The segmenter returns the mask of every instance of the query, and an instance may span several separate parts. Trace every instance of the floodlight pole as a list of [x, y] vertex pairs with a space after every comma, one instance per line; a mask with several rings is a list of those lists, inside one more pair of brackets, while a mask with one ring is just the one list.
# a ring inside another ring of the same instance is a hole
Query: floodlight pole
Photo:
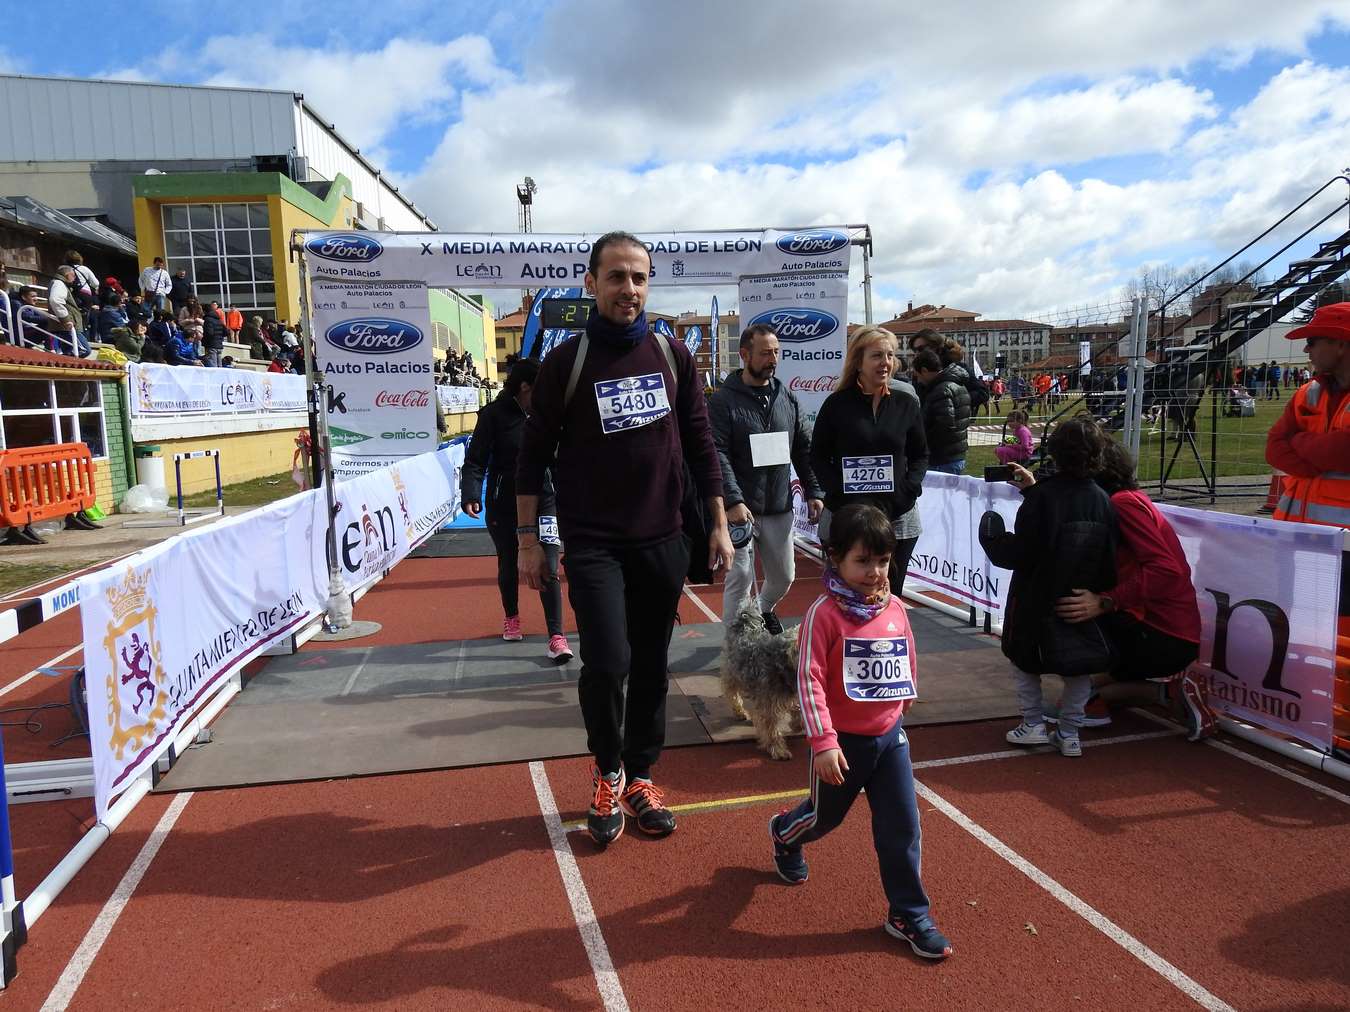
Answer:
[[865, 324], [871, 325], [873, 321], [870, 262], [871, 237], [869, 228], [866, 236], [862, 243], [863, 259], [863, 283], [865, 306]]

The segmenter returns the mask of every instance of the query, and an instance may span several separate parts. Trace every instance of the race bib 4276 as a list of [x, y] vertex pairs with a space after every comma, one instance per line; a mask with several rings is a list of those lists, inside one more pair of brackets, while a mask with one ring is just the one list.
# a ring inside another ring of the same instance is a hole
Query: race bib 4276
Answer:
[[669, 414], [670, 407], [662, 373], [599, 381], [594, 384], [602, 431], [607, 434], [640, 427], [653, 423]]
[[916, 698], [917, 692], [911, 664], [909, 639], [905, 637], [887, 638], [845, 638], [843, 642], [843, 682], [846, 696], [852, 700], [871, 702], [888, 702]]
[[892, 455], [842, 457], [843, 492], [847, 494], [890, 493], [894, 491], [894, 464]]

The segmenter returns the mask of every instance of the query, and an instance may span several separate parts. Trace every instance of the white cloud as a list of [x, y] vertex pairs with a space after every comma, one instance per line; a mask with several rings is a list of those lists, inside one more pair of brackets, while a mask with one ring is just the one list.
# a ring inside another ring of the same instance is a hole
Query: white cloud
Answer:
[[[435, 43], [396, 38], [378, 48], [308, 47], [259, 35], [215, 38], [203, 47], [165, 47], [145, 75], [298, 90], [369, 155], [406, 148], [409, 131], [431, 131], [437, 142], [427, 164], [398, 183], [447, 231], [514, 231], [514, 184], [528, 173], [541, 185], [534, 211], [536, 230], [655, 229], [869, 222], [876, 238], [877, 319], [914, 300], [959, 305], [993, 316], [1022, 316], [1044, 306], [1112, 296], [1145, 259], [1221, 258], [1338, 170], [1350, 142], [1350, 70], [1304, 60], [1276, 73], [1242, 109], [1224, 109], [1193, 71], [1245, 66], [1257, 52], [1298, 59], [1317, 32], [1350, 23], [1345, 0], [1286, 0], [1276, 19], [1256, 0], [1144, 0], [1004, 5], [958, 0], [932, 5], [846, 0], [827, 8], [797, 0], [759, 6], [702, 0], [636, 9], [607, 0], [564, 0], [509, 61], [477, 34]], [[705, 293], [663, 292], [652, 299], [656, 309], [705, 308]], [[1106, 178], [1082, 178], [1096, 165]]]

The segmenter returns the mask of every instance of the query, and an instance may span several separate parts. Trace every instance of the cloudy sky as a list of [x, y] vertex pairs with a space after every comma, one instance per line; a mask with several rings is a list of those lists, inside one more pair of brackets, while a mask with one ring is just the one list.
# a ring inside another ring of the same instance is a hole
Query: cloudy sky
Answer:
[[[877, 320], [886, 320], [909, 301], [954, 305], [999, 318], [1118, 299], [1123, 283], [1147, 263], [1214, 264], [1350, 163], [1350, 0], [1287, 0], [1277, 5], [1241, 0], [909, 3], [691, 0], [661, 5], [570, 0], [485, 3], [448, 0], [329, 1], [259, 0], [114, 1], [59, 8], [69, 43], [32, 47], [52, 29], [52, 8], [29, 4], [7, 14], [0, 68], [13, 72], [272, 87], [299, 91], [375, 162], [388, 170], [445, 231], [515, 230], [514, 184], [528, 173], [538, 182], [535, 231], [679, 229], [869, 223], [875, 236], [874, 296]], [[693, 292], [661, 292], [652, 305], [669, 310], [696, 308]], [[862, 319], [861, 295], [851, 299], [851, 316]]]

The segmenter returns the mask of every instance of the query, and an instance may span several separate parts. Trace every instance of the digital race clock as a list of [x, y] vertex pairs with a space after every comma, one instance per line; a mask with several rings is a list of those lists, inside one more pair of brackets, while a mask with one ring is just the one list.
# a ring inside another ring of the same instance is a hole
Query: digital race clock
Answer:
[[583, 330], [595, 303], [594, 299], [576, 298], [547, 298], [543, 300], [541, 315], [541, 325], [545, 329]]

